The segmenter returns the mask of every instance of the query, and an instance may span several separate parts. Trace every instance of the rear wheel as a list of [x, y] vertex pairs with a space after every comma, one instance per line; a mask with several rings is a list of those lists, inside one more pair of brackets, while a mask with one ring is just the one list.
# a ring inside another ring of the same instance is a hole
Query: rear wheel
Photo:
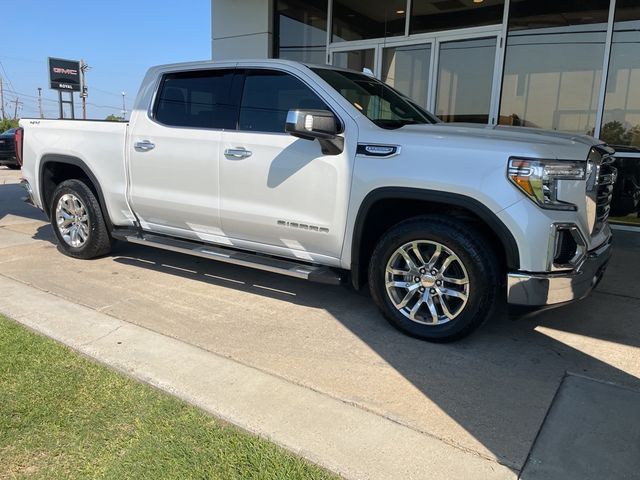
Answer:
[[14, 170], [20, 170], [21, 168], [21, 166], [17, 164], [11, 164], [7, 165], [8, 168]]
[[371, 258], [369, 269], [369, 281], [372, 297], [383, 314], [392, 325], [410, 335], [427, 340], [443, 342], [455, 340], [469, 334], [489, 316], [498, 295], [499, 286], [498, 261], [492, 250], [481, 235], [462, 222], [437, 216], [425, 216], [407, 220], [391, 228], [380, 240]]
[[73, 179], [65, 181], [58, 185], [54, 192], [50, 212], [52, 226], [58, 241], [59, 249], [67, 255], [75, 258], [88, 259], [107, 254], [111, 247], [111, 241], [100, 206], [94, 194], [88, 186], [81, 180]]

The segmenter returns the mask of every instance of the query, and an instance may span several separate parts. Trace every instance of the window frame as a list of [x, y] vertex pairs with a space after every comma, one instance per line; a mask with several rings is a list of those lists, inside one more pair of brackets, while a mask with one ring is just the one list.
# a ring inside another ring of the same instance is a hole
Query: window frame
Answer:
[[[149, 110], [147, 112], [147, 117], [152, 121], [157, 124], [167, 128], [213, 131], [225, 131], [236, 130], [238, 126], [240, 104], [242, 89], [238, 90], [238, 70], [235, 66], [225, 65], [225, 66], [198, 68], [192, 69], [165, 71], [160, 74], [154, 87], [154, 91]], [[221, 71], [230, 71], [232, 74], [230, 94], [236, 108], [234, 122], [235, 127], [233, 129], [227, 128], [205, 127], [196, 126], [172, 125], [164, 123], [157, 118], [157, 113], [161, 98], [161, 93], [164, 88], [165, 82], [168, 76], [178, 74], [183, 74], [209, 72], [219, 72]]]

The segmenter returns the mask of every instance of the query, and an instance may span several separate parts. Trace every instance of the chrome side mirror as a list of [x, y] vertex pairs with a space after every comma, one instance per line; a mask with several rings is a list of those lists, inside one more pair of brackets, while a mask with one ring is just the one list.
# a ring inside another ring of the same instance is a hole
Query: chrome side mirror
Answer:
[[327, 110], [289, 110], [287, 116], [285, 127], [285, 131], [296, 137], [309, 140], [320, 139], [334, 139], [338, 133], [338, 123], [336, 118], [333, 113]]
[[344, 138], [338, 135], [340, 129], [338, 120], [332, 112], [327, 110], [289, 110], [287, 116], [285, 127], [285, 131], [293, 136], [307, 140], [311, 140], [318, 139], [320, 144], [322, 153], [326, 155], [337, 155], [343, 152], [344, 148]]

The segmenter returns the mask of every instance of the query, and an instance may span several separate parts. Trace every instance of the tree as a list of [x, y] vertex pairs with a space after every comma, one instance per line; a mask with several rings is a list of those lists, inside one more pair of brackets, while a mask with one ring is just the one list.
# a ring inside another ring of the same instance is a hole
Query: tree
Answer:
[[114, 114], [110, 114], [104, 119], [108, 121], [113, 121], [117, 122], [124, 121], [124, 117], [115, 115]]
[[613, 121], [604, 124], [601, 129], [600, 138], [607, 143], [613, 145], [617, 145], [624, 144], [623, 138], [625, 134], [625, 129], [622, 123], [618, 121]]
[[0, 133], [1, 133], [9, 129], [14, 128], [18, 126], [18, 121], [20, 120], [7, 118], [3, 120], [0, 120]]
[[625, 132], [624, 138], [625, 144], [633, 146], [640, 147], [640, 125], [635, 125], [637, 126], [632, 127]]

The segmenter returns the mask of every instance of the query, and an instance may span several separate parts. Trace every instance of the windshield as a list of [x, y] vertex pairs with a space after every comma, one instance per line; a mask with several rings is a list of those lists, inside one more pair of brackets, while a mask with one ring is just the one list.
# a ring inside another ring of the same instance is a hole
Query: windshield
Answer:
[[3, 134], [3, 135], [6, 134], [14, 134], [17, 129], [16, 128], [12, 128], [8, 130], [6, 130]]
[[380, 127], [388, 129], [394, 129], [411, 124], [436, 124], [439, 120], [406, 97], [384, 83], [374, 78], [354, 72], [321, 68], [312, 68], [312, 70], [328, 83], [357, 109], [374, 123]]

